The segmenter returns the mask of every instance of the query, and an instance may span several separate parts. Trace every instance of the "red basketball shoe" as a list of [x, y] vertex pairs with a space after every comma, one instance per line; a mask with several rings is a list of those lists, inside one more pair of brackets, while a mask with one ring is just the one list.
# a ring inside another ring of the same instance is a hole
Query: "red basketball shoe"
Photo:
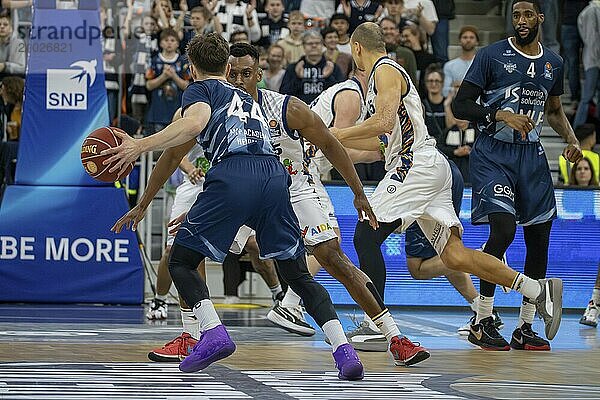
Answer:
[[189, 333], [183, 332], [182, 334], [166, 344], [162, 347], [154, 350], [148, 353], [148, 358], [153, 361], [158, 362], [179, 362], [189, 355], [193, 347], [198, 342]]
[[391, 339], [389, 348], [394, 358], [394, 361], [397, 366], [410, 366], [425, 360], [430, 357], [430, 353], [423, 347], [410, 341], [408, 338], [404, 337], [401, 338], [395, 337]]

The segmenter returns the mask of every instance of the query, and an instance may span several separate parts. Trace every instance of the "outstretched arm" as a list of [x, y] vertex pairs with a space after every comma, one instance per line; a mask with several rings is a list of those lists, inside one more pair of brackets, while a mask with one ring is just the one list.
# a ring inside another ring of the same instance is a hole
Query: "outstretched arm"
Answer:
[[208, 104], [198, 101], [185, 110], [185, 115], [181, 118], [175, 121], [159, 132], [151, 136], [140, 139], [133, 139], [129, 135], [121, 133], [117, 131], [115, 133], [122, 141], [121, 145], [110, 149], [105, 150], [100, 154], [105, 155], [111, 154], [113, 155], [102, 163], [105, 165], [114, 163], [108, 172], [113, 172], [119, 170], [119, 176], [124, 172], [129, 164], [134, 161], [144, 152], [155, 150], [165, 149], [178, 146], [189, 142], [197, 136], [206, 126], [209, 120], [211, 114], [211, 110]]
[[334, 132], [344, 146], [352, 140], [375, 138], [381, 134], [391, 132], [396, 122], [398, 109], [400, 105], [401, 99], [400, 94], [406, 92], [408, 87], [406, 81], [400, 72], [393, 67], [388, 65], [383, 65], [375, 71], [375, 80], [378, 91], [375, 102], [375, 113], [369, 118], [358, 125]]
[[377, 225], [376, 218], [368, 202], [363, 190], [362, 184], [357, 174], [352, 161], [339, 141], [332, 135], [319, 117], [303, 102], [296, 98], [292, 97], [288, 103], [286, 113], [288, 128], [294, 130], [298, 130], [303, 137], [321, 149], [326, 157], [339, 172], [350, 187], [355, 196], [355, 206], [359, 212], [359, 219], [362, 220], [364, 212], [368, 217], [372, 226], [376, 229]]
[[583, 157], [581, 152], [580, 145], [567, 118], [564, 113], [562, 105], [559, 96], [549, 96], [545, 105], [545, 112], [546, 118], [550, 126], [566, 141], [567, 145], [563, 152], [563, 156], [568, 160], [572, 162], [576, 162]]

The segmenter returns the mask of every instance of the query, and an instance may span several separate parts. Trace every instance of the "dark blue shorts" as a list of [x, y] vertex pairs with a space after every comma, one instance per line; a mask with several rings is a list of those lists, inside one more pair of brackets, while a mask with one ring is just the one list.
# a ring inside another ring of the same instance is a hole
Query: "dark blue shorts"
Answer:
[[209, 170], [206, 176], [203, 190], [190, 210], [175, 238], [175, 243], [199, 252], [217, 262], [223, 261], [240, 227], [245, 224], [255, 230], [261, 258], [284, 259], [295, 258], [305, 251], [300, 232], [299, 223], [290, 203], [289, 185], [292, 178], [275, 156], [228, 156]]
[[517, 223], [521, 225], [530, 225], [543, 223], [556, 218], [556, 207], [553, 184], [546, 156], [542, 145], [538, 143], [524, 144], [516, 144], [499, 141], [486, 135], [480, 135], [474, 144], [470, 157], [470, 169], [472, 185], [472, 210], [471, 221], [473, 225], [488, 223], [488, 215], [494, 213], [509, 213], [515, 216]]
[[[405, 235], [405, 248], [406, 256], [409, 257], [427, 259], [431, 258], [437, 255], [437, 253], [420, 228], [416, 221], [407, 228]], [[464, 186], [464, 181], [460, 171], [454, 162], [448, 160], [452, 175], [452, 199], [454, 208], [457, 216], [459, 216], [463, 196]]]

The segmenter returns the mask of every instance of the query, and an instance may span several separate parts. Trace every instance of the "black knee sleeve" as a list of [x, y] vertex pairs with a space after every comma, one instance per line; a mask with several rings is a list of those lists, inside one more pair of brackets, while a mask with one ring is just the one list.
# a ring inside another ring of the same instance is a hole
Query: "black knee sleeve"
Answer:
[[550, 233], [552, 225], [552, 220], [545, 223], [527, 226], [523, 227], [524, 237], [526, 248], [526, 258], [524, 268], [524, 274], [533, 279], [542, 279], [546, 277], [547, 268]]
[[[516, 223], [515, 218], [512, 214], [504, 213], [495, 213], [489, 215], [490, 235], [484, 249], [485, 253], [492, 255], [501, 260], [504, 254], [514, 239], [516, 231]], [[487, 281], [481, 280], [480, 283], [480, 293], [486, 297], [490, 297], [494, 295], [496, 285]]]
[[334, 308], [328, 293], [322, 286], [313, 279], [308, 270], [304, 254], [295, 259], [278, 260], [277, 266], [282, 277], [288, 284], [303, 300], [307, 311], [315, 320], [321, 328], [325, 322], [338, 318]]
[[171, 249], [169, 261], [169, 271], [172, 279], [179, 293], [188, 305], [192, 308], [202, 300], [209, 298], [209, 292], [206, 284], [197, 271], [198, 264], [206, 257], [202, 254], [178, 244], [174, 244]]
[[401, 225], [401, 220], [391, 223], [380, 223], [379, 229], [375, 230], [369, 225], [368, 221], [358, 222], [355, 230], [354, 241], [354, 246], [359, 259], [360, 269], [370, 278], [379, 294], [384, 297], [385, 284], [386, 278], [386, 269], [384, 259], [381, 250], [381, 245], [393, 231]]

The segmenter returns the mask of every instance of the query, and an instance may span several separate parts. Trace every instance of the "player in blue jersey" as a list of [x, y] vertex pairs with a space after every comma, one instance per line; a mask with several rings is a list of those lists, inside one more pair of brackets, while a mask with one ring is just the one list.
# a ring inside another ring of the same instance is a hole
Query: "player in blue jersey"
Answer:
[[[525, 276], [540, 280], [546, 276], [550, 230], [556, 211], [553, 184], [544, 150], [540, 142], [540, 134], [544, 116], [550, 125], [568, 144], [562, 154], [573, 163], [582, 157], [579, 144], [563, 111], [559, 96], [563, 93], [563, 62], [561, 58], [539, 42], [539, 29], [544, 20], [537, 0], [515, 0], [512, 6], [512, 18], [515, 35], [480, 50], [465, 77], [452, 107], [457, 118], [476, 122], [480, 134], [473, 147], [470, 157], [471, 180], [473, 187], [472, 210], [472, 224], [490, 224], [490, 236], [483, 251], [500, 259], [513, 240], [517, 224], [522, 225], [527, 252], [524, 268]], [[472, 326], [469, 341], [486, 349], [497, 350], [521, 349], [528, 350], [550, 350], [549, 342], [536, 334], [531, 327], [536, 310], [535, 306], [524, 296], [518, 325], [513, 333], [510, 345], [497, 331], [491, 319], [495, 284], [481, 280], [479, 305], [476, 320]]]
[[[144, 151], [172, 148], [179, 160], [198, 141], [212, 165], [206, 174], [203, 192], [198, 197], [178, 231], [171, 252], [168, 269], [179, 292], [200, 322], [201, 336], [191, 353], [179, 366], [184, 373], [198, 371], [235, 352], [235, 346], [221, 322], [209, 297], [208, 287], [197, 272], [195, 267], [206, 257], [222, 262], [239, 228], [244, 224], [254, 229], [262, 258], [276, 258], [282, 276], [305, 301], [306, 308], [331, 341], [335, 350], [333, 355], [340, 379], [356, 380], [363, 378], [363, 367], [355, 351], [348, 343], [327, 292], [315, 281], [307, 270], [304, 247], [298, 221], [291, 206], [289, 190], [290, 175], [276, 157], [263, 111], [250, 95], [226, 82], [228, 71], [229, 45], [220, 35], [213, 33], [194, 37], [188, 45], [187, 52], [194, 82], [185, 90], [182, 101], [182, 117], [155, 135], [140, 140], [121, 135], [122, 145], [104, 152], [112, 155], [104, 164], [113, 163], [110, 170], [121, 172]], [[363, 191], [356, 192], [355, 203], [360, 217], [374, 215]]]

